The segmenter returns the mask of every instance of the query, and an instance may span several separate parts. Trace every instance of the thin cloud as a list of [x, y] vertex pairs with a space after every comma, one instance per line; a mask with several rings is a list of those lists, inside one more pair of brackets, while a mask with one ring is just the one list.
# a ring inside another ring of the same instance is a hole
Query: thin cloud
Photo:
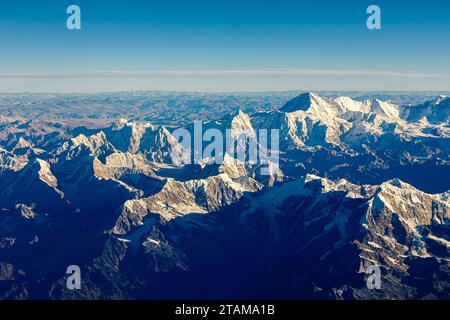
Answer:
[[399, 71], [370, 71], [348, 70], [299, 69], [281, 69], [279, 70], [196, 70], [174, 71], [170, 70], [160, 71], [99, 71], [77, 72], [38, 73], [0, 73], [0, 78], [5, 79], [54, 79], [89, 78], [106, 78], [110, 79], [119, 78], [183, 78], [246, 77], [288, 77], [311, 76], [326, 76], [349, 77], [359, 76], [366, 77], [389, 77], [412, 78], [450, 78], [450, 74], [445, 74]]

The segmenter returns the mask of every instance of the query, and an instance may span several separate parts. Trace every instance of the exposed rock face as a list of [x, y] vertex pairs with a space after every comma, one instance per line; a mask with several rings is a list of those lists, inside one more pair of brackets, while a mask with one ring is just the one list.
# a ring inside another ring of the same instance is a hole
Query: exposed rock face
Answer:
[[194, 180], [183, 182], [179, 182], [169, 178], [161, 191], [154, 195], [148, 198], [136, 200], [130, 200], [125, 203], [121, 211], [121, 215], [114, 229], [114, 233], [121, 234], [128, 232], [132, 226], [142, 225], [145, 217], [151, 213], [158, 214], [163, 221], [169, 221], [175, 218], [189, 214], [194, 214], [198, 213], [202, 214], [214, 212], [225, 206], [230, 205], [240, 199], [245, 192], [255, 192], [262, 189], [262, 185], [253, 179], [248, 177], [240, 177], [233, 181], [227, 174], [220, 174], [206, 179]]
[[[188, 165], [173, 159], [174, 154], [185, 155], [173, 132], [178, 128], [122, 119], [101, 128], [71, 127], [63, 123], [46, 126], [29, 121], [0, 117], [0, 297], [8, 299], [31, 298], [97, 299], [170, 298], [252, 298], [395, 299], [450, 298], [450, 131], [448, 98], [443, 97], [415, 106], [398, 106], [389, 101], [373, 100], [357, 101], [346, 97], [328, 98], [308, 93], [291, 100], [277, 110], [250, 114], [239, 111], [221, 119], [204, 122], [201, 130], [214, 129], [224, 134], [228, 130], [234, 138], [245, 136], [236, 146], [237, 150], [247, 150], [257, 139], [260, 130], [279, 129], [280, 135], [279, 162], [258, 163], [237, 158], [225, 151], [221, 164], [205, 158]], [[77, 292], [66, 289], [64, 272], [70, 264], [79, 264], [83, 273], [83, 288]], [[371, 290], [366, 285], [366, 271], [373, 266], [381, 269], [381, 289]], [[192, 133], [193, 126], [183, 128]]]
[[401, 116], [409, 121], [414, 122], [424, 118], [428, 121], [432, 123], [436, 123], [445, 122], [449, 120], [450, 116], [450, 98], [445, 96], [440, 96], [432, 101], [425, 102], [425, 103], [418, 106], [412, 106], [404, 107], [401, 111]]
[[0, 149], [0, 172], [7, 171], [18, 171], [22, 169], [26, 164], [27, 163], [25, 159], [22, 159], [14, 154], [7, 151], [1, 148]]

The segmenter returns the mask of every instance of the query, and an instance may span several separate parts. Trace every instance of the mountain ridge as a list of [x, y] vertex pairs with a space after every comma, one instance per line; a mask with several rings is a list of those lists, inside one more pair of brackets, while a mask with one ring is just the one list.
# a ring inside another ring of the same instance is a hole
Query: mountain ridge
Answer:
[[[258, 138], [259, 130], [279, 130], [278, 162], [254, 163], [225, 152], [221, 163], [208, 158], [185, 164], [171, 157], [175, 153], [185, 155], [173, 132], [179, 128], [193, 134], [193, 125], [166, 125], [122, 118], [101, 127], [74, 126], [63, 123], [46, 123], [1, 117], [0, 126], [0, 263], [9, 282], [0, 284], [0, 298], [101, 299], [200, 298], [391, 299], [448, 299], [450, 292], [450, 228], [450, 126], [448, 98], [441, 96], [415, 106], [401, 105], [379, 99], [356, 100], [346, 97], [321, 97], [314, 93], [305, 93], [281, 105], [277, 110], [250, 112], [239, 109], [223, 117], [202, 122], [202, 134], [213, 128], [224, 135], [228, 129], [234, 137]], [[83, 269], [83, 288], [79, 291], [69, 291], [65, 285], [64, 268], [76, 262]], [[368, 290], [364, 273], [371, 265], [382, 269], [382, 290]], [[34, 268], [36, 261], [41, 261], [50, 268]], [[247, 150], [249, 143], [245, 142], [237, 147]], [[263, 174], [262, 165], [269, 169]]]

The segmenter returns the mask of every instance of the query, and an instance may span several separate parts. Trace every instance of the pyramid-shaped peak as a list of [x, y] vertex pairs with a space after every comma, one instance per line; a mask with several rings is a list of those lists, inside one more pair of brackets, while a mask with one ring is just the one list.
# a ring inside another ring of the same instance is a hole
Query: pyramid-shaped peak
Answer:
[[248, 116], [242, 109], [238, 109], [240, 110], [234, 111], [228, 114], [227, 118], [231, 119], [231, 120], [235, 118], [248, 117]]
[[236, 135], [243, 134], [247, 136], [254, 136], [255, 134], [254, 129], [251, 123], [250, 117], [246, 114], [240, 110], [233, 116], [232, 117], [231, 122], [230, 124], [232, 132], [233, 135], [238, 134]]
[[290, 100], [282, 107], [281, 107], [280, 111], [285, 112], [293, 112], [301, 110], [305, 111], [309, 109], [312, 103], [317, 101], [321, 99], [320, 98], [317, 94], [310, 92], [306, 92]]
[[29, 148], [33, 147], [33, 144], [22, 137], [20, 137], [15, 147], [15, 149], [25, 148]]
[[249, 118], [249, 115], [242, 110], [240, 109], [235, 113], [234, 118], [238, 118], [245, 119]]
[[128, 119], [124, 118], [120, 118], [113, 122], [111, 126], [112, 130], [119, 130], [125, 127], [128, 123]]
[[383, 189], [390, 189], [393, 187], [403, 189], [416, 189], [410, 185], [409, 184], [404, 182], [398, 178], [394, 178], [392, 179], [384, 182], [379, 186]]

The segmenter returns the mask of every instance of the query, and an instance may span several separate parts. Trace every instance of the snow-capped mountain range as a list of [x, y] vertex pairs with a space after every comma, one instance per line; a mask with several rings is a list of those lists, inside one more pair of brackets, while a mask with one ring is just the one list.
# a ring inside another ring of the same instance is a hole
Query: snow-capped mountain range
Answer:
[[[450, 298], [450, 98], [442, 96], [418, 105], [401, 105], [377, 99], [359, 101], [346, 97], [322, 97], [314, 93], [304, 93], [288, 101], [278, 109], [246, 113], [240, 110], [224, 117], [203, 122], [203, 129], [231, 130], [232, 136], [256, 137], [260, 129], [279, 129], [279, 163], [269, 163], [268, 175], [261, 174], [260, 165], [224, 155], [223, 163], [217, 164], [201, 161], [190, 164], [174, 161], [173, 154], [185, 155], [174, 131], [180, 128], [193, 131], [192, 125], [170, 126], [120, 118], [104, 126], [87, 127], [69, 122], [0, 117], [0, 297], [6, 299], [29, 298], [75, 299], [186, 298], [248, 298], [367, 299]], [[72, 291], [65, 286], [65, 267], [79, 264], [83, 274], [83, 289]], [[370, 290], [366, 285], [366, 271], [369, 266], [378, 266], [382, 273], [382, 289]]]

